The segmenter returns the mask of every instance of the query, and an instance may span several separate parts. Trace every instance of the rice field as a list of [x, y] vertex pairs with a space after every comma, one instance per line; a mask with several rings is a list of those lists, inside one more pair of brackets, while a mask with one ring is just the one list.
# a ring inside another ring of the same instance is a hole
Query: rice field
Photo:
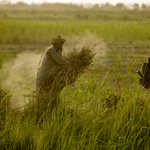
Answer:
[[[27, 14], [25, 19], [18, 19], [18, 13], [16, 16], [12, 13], [13, 17], [0, 19], [0, 91], [0, 120], [0, 149], [5, 150], [59, 150], [126, 150], [150, 150], [150, 92], [142, 87], [139, 83], [139, 77], [136, 73], [137, 70], [140, 70], [143, 63], [148, 61], [150, 46], [149, 42], [150, 38], [150, 24], [148, 19], [143, 21], [139, 19], [125, 21], [123, 20], [113, 20], [81, 19], [74, 17], [75, 12], [67, 18], [66, 12], [62, 12], [61, 16], [66, 19], [58, 20], [31, 19]], [[80, 50], [84, 46], [90, 47], [96, 54], [90, 67], [86, 70], [84, 74], [79, 77], [73, 85], [66, 86], [61, 93], [61, 101], [57, 109], [54, 109], [52, 113], [46, 112], [44, 116], [39, 118], [36, 112], [37, 111], [33, 104], [36, 99], [34, 94], [35, 88], [35, 79], [39, 63], [44, 52], [50, 45], [51, 38], [55, 37], [59, 34], [66, 38], [66, 43], [64, 46], [64, 56], [75, 48]], [[146, 14], [132, 14], [134, 19]], [[111, 11], [108, 15], [111, 16]], [[38, 12], [37, 16], [41, 14]]]

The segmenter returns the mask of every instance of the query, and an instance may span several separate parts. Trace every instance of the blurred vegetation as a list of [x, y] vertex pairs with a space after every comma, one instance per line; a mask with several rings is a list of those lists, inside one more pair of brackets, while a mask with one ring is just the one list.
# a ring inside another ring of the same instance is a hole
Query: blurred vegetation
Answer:
[[2, 11], [1, 9], [0, 14], [0, 19], [8, 19], [27, 20], [37, 20], [52, 21], [71, 20], [91, 20], [89, 21], [95, 20], [100, 21], [98, 20], [105, 21], [146, 21], [150, 20], [150, 14], [147, 10], [147, 12], [139, 11], [130, 11], [132, 10], [126, 11], [93, 11], [89, 10], [81, 11], [56, 11], [48, 10], [50, 11], [41, 10], [43, 11], [33, 10], [20, 10]]
[[150, 11], [150, 5], [147, 5], [143, 3], [141, 6], [137, 3], [127, 5], [123, 3], [118, 3], [115, 5], [113, 5], [109, 3], [108, 2], [104, 4], [105, 3], [93, 4], [89, 3], [83, 4], [74, 4], [70, 3], [66, 4], [67, 3], [46, 3], [48, 2], [40, 3], [34, 3], [28, 4], [22, 1], [16, 2], [18, 3], [13, 4], [8, 0], [1, 0], [0, 2], [0, 6], [1, 10], [9, 10], [7, 11], [14, 10], [36, 10], [40, 11], [44, 10], [49, 11], [55, 10], [56, 11], [83, 11], [88, 10], [95, 11], [99, 10], [110, 11], [122, 11], [126, 10], [141, 11]]
[[69, 34], [76, 34], [83, 33], [87, 30], [97, 35], [102, 38], [109, 44], [113, 44], [113, 45], [118, 43], [123, 44], [134, 44], [138, 42], [148, 44], [150, 39], [150, 23], [148, 22], [136, 22], [110, 21], [109, 22], [101, 21], [94, 20], [89, 22], [89, 20], [73, 20], [55, 21], [31, 20], [22, 20], [2, 19], [4, 20], [0, 20], [0, 44], [3, 45], [17, 45], [22, 44], [35, 45], [39, 44], [40, 45], [46, 45], [50, 43], [50, 39], [60, 33], [61, 34], [65, 36]]
[[118, 3], [115, 5], [111, 5], [110, 3], [100, 4], [95, 4], [93, 5], [89, 3], [82, 5], [84, 4], [75, 4], [69, 3], [71, 4], [59, 3], [46, 3], [46, 2], [39, 4], [32, 3], [30, 5], [20, 1], [12, 5], [9, 1], [5, 0], [1, 0], [0, 3], [0, 18], [3, 19], [20, 19], [24, 20], [25, 19], [38, 20], [38, 19], [50, 21], [51, 20], [61, 20], [72, 19], [83, 20], [81, 19], [88, 20], [99, 20], [110, 21], [114, 20], [121, 21], [145, 21], [150, 19], [150, 15], [149, 13], [150, 9], [150, 5], [142, 4], [140, 7], [137, 3], [130, 5], [126, 5], [122, 3]]

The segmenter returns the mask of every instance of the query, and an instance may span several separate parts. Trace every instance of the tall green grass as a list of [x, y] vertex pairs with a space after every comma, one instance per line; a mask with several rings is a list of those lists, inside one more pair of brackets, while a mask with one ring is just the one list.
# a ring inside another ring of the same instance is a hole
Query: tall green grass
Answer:
[[[120, 73], [120, 68], [114, 65], [112, 67], [108, 68], [97, 66], [94, 67], [85, 74], [81, 76], [73, 87], [69, 86], [64, 89], [61, 94], [61, 98], [62, 100], [58, 107], [50, 115], [47, 111], [45, 118], [38, 118], [35, 110], [32, 106], [27, 109], [26, 113], [20, 113], [16, 110], [7, 110], [6, 119], [1, 121], [1, 125], [0, 138], [0, 149], [8, 149], [15, 150], [20, 149], [24, 150], [28, 149], [43, 150], [56, 150], [85, 149], [89, 150], [93, 149], [95, 150], [104, 149], [108, 150], [139, 149], [144, 149], [146, 150], [150, 148], [149, 135], [150, 137], [150, 116], [150, 103], [149, 92], [140, 87], [138, 81], [139, 77], [135, 74], [129, 71], [134, 67], [134, 60], [132, 60], [132, 65], [127, 63], [125, 64], [130, 65], [129, 70], [125, 73]], [[114, 63], [118, 64], [122, 62], [122, 58], [117, 58], [120, 56], [114, 56]], [[107, 104], [107, 100], [110, 100], [111, 105]], [[112, 97], [109, 95], [114, 95], [117, 97]]]
[[148, 44], [150, 39], [150, 24], [147, 22], [120, 22], [114, 21], [110, 22], [96, 21], [82, 21], [84, 20], [79, 21], [75, 20], [69, 21], [56, 21], [58, 22], [53, 21], [47, 22], [49, 21], [41, 21], [43, 20], [38, 21], [26, 20], [28, 21], [12, 20], [0, 20], [0, 44], [3, 45], [8, 44], [6, 45], [19, 44], [46, 44], [50, 43], [51, 38], [56, 36], [56, 34], [61, 34], [65, 36], [69, 34], [76, 34], [83, 33], [87, 30], [93, 33], [106, 40], [108, 42], [106, 43], [115, 44], [121, 43], [124, 44], [129, 44], [144, 43]]

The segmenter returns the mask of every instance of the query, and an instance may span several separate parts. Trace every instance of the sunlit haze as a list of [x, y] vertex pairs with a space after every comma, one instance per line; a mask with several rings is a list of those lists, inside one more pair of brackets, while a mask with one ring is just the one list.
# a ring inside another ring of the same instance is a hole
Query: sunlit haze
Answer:
[[93, 1], [89, 0], [81, 0], [83, 1], [79, 0], [9, 0], [12, 2], [10, 3], [15, 3], [19, 1], [22, 1], [29, 4], [34, 3], [41, 3], [45, 2], [52, 3], [58, 3], [56, 2], [63, 3], [74, 3], [72, 4], [76, 3], [81, 4], [89, 3], [93, 4], [97, 3], [99, 4], [104, 3], [102, 4], [109, 2], [111, 4], [123, 3], [126, 4], [132, 4], [136, 3], [140, 4], [140, 5], [144, 3], [145, 4], [150, 4], [150, 0], [91, 0]]

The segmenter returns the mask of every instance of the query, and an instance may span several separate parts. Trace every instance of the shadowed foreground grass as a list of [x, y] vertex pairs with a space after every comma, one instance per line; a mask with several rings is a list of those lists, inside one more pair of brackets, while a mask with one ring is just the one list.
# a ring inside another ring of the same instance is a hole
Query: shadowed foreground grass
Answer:
[[105, 70], [104, 68], [100, 68], [98, 72], [98, 69], [90, 71], [80, 78], [73, 87], [68, 87], [63, 90], [61, 94], [62, 101], [59, 105], [58, 108], [53, 110], [53, 113], [49, 114], [47, 111], [44, 118], [37, 118], [36, 111], [32, 106], [27, 109], [26, 114], [20, 113], [16, 110], [7, 110], [5, 120], [1, 118], [0, 145], [0, 149], [23, 150], [31, 149], [40, 150], [52, 150], [59, 149], [63, 150], [78, 149], [84, 149], [88, 150], [95, 149], [114, 149], [120, 150], [127, 149], [150, 149], [150, 116], [150, 99], [147, 92], [138, 84], [138, 79], [137, 75], [131, 74], [124, 74], [123, 79], [120, 79], [120, 74], [111, 70]]

